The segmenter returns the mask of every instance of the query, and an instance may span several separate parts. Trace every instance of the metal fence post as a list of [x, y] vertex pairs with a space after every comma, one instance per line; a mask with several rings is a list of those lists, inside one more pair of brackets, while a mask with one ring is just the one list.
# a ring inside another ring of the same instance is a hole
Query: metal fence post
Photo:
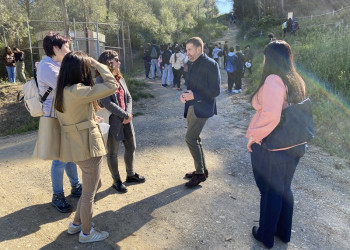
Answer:
[[97, 52], [97, 59], [100, 55], [100, 49], [99, 36], [98, 21], [96, 21], [96, 36], [97, 40], [96, 43], [97, 49], [96, 54]]
[[127, 70], [126, 65], [126, 56], [125, 47], [125, 43], [124, 28], [124, 21], [122, 21], [121, 25], [122, 31], [122, 35], [123, 51], [123, 57], [124, 63], [123, 61], [124, 67], [124, 72], [128, 71]]
[[32, 47], [31, 36], [30, 31], [29, 24], [30, 23], [26, 22], [27, 26], [27, 30], [29, 43], [30, 54], [31, 56], [32, 72], [34, 71], [34, 61]]
[[129, 24], [127, 24], [128, 32], [129, 45], [130, 49], [130, 55], [131, 63], [131, 67], [133, 67], [133, 57], [132, 46], [131, 42], [130, 31]]

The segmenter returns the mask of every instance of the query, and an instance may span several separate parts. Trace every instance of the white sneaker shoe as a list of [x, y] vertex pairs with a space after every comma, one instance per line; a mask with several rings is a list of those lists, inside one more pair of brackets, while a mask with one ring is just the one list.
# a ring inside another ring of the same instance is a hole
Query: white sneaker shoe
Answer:
[[[70, 234], [75, 234], [80, 232], [81, 230], [82, 225], [77, 225], [79, 226], [73, 225], [73, 224], [71, 221], [68, 227], [67, 233]], [[91, 221], [91, 226], [93, 227], [96, 225], [92, 222]]]
[[98, 231], [93, 228], [91, 228], [90, 233], [89, 235], [84, 235], [82, 231], [80, 232], [79, 237], [79, 242], [82, 243], [89, 243], [94, 242], [101, 241], [109, 237], [109, 233], [105, 231]]
[[240, 89], [238, 90], [234, 90], [230, 93], [237, 94], [242, 92], [242, 90]]

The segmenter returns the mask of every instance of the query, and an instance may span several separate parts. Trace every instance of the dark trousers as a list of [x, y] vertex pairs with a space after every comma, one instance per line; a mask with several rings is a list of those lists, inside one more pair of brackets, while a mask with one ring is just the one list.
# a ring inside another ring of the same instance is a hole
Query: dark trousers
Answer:
[[151, 65], [150, 62], [148, 62], [144, 60], [145, 74], [146, 78], [149, 78], [150, 68]]
[[[267, 246], [273, 246], [275, 233], [279, 238], [285, 242], [289, 242], [291, 235], [292, 221], [294, 201], [293, 194], [291, 188], [291, 184], [295, 170], [299, 162], [300, 158], [291, 154], [294, 149], [279, 151], [267, 151], [257, 144], [252, 145], [251, 161], [255, 180], [261, 194], [260, 207], [260, 215], [258, 235], [259, 240], [263, 242]], [[305, 147], [304, 145], [297, 147]]]
[[194, 160], [195, 167], [196, 171], [195, 170], [196, 174], [204, 174], [204, 171], [207, 170], [203, 151], [201, 141], [200, 134], [208, 118], [198, 118], [195, 114], [193, 105], [188, 108], [187, 119], [187, 128], [186, 137], [185, 139], [191, 154]]
[[180, 88], [181, 76], [182, 76], [183, 68], [182, 66], [181, 68], [177, 70], [178, 69], [172, 68], [173, 69], [173, 73], [174, 77], [173, 84], [177, 86], [177, 88]]
[[[124, 160], [126, 168], [127, 176], [132, 176], [135, 174], [134, 169], [134, 160], [135, 156], [136, 142], [132, 127], [130, 123], [123, 125], [123, 129], [125, 138], [122, 141], [124, 145]], [[120, 141], [115, 140], [112, 134], [109, 132], [107, 143], [107, 153], [106, 157], [108, 166], [112, 176], [114, 183], [120, 181], [120, 177], [118, 165], [118, 153], [119, 149]]]
[[235, 75], [234, 79], [235, 85], [235, 90], [238, 90], [242, 88], [242, 82], [243, 72], [241, 70], [237, 70], [234, 75]]
[[227, 71], [228, 79], [228, 89], [231, 93], [232, 90], [235, 78], [235, 72], [230, 73], [228, 72]]

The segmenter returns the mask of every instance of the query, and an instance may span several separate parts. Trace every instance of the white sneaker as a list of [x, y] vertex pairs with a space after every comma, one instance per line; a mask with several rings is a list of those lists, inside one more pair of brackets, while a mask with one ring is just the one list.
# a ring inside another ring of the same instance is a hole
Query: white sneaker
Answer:
[[[67, 233], [70, 234], [75, 234], [80, 232], [81, 230], [82, 225], [76, 225], [78, 226], [74, 225], [71, 221], [68, 227]], [[92, 222], [91, 221], [91, 226], [93, 227], [96, 225]]]
[[240, 89], [238, 90], [234, 90], [230, 93], [237, 94], [242, 92], [242, 90]]
[[89, 235], [84, 235], [82, 231], [80, 232], [79, 237], [79, 242], [82, 243], [89, 243], [94, 242], [101, 241], [109, 237], [109, 233], [105, 231], [98, 231], [93, 228], [91, 228], [90, 233]]

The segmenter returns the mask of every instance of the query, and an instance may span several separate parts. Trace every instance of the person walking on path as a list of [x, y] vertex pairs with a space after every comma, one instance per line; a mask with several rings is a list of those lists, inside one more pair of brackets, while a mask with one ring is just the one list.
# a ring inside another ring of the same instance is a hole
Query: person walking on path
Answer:
[[187, 91], [180, 96], [181, 102], [185, 104], [184, 117], [187, 118], [187, 130], [185, 139], [191, 154], [194, 160], [195, 171], [186, 174], [185, 177], [192, 179], [185, 185], [191, 189], [208, 178], [208, 171], [201, 142], [200, 134], [207, 120], [215, 114], [217, 115], [216, 98], [220, 93], [221, 77], [218, 65], [215, 61], [203, 53], [203, 42], [201, 38], [197, 37], [193, 37], [187, 41], [186, 45], [187, 55], [192, 64], [189, 70]]
[[221, 67], [219, 59], [219, 53], [222, 53], [222, 51], [218, 44], [215, 44], [215, 47], [212, 51], [212, 57], [218, 64], [220, 69], [220, 67]]
[[165, 87], [170, 86], [171, 78], [171, 72], [170, 71], [172, 66], [170, 62], [170, 58], [172, 54], [169, 49], [169, 45], [164, 45], [164, 51], [162, 54], [162, 62], [161, 64], [163, 69], [162, 76], [162, 86]]
[[[233, 94], [232, 90], [235, 79], [235, 74], [237, 70], [237, 61], [238, 59], [234, 52], [234, 48], [232, 47], [230, 47], [229, 52], [227, 56], [227, 62], [226, 69], [228, 77], [228, 88], [226, 92], [230, 93], [228, 94]], [[232, 68], [230, 69], [229, 70], [229, 66], [231, 63]], [[230, 72], [231, 71], [233, 72]]]
[[235, 88], [232, 92], [233, 94], [237, 94], [242, 92], [242, 79], [244, 72], [244, 65], [245, 63], [244, 54], [242, 53], [239, 45], [238, 44], [235, 48], [236, 52], [235, 53], [237, 57], [236, 66], [237, 69], [235, 73], [235, 81], [234, 79], [235, 84]]
[[[141, 183], [145, 182], [145, 178], [134, 172], [134, 163], [136, 144], [135, 134], [132, 119], [133, 118], [132, 111], [132, 98], [128, 89], [125, 81], [120, 71], [120, 62], [118, 52], [111, 50], [107, 50], [101, 54], [98, 60], [101, 63], [108, 66], [111, 72], [119, 84], [119, 87], [116, 92], [111, 95], [100, 100], [100, 104], [109, 111], [111, 112], [109, 119], [110, 128], [107, 143], [107, 163], [113, 179], [113, 188], [122, 193], [128, 192], [126, 186], [122, 183], [119, 172], [118, 163], [118, 154], [120, 142], [122, 140], [124, 147], [124, 160], [127, 174], [126, 183]], [[97, 72], [98, 76], [96, 79], [96, 83], [103, 83], [103, 79]]]
[[245, 60], [245, 68], [247, 68], [249, 72], [250, 76], [252, 73], [252, 68], [253, 52], [251, 50], [250, 44], [249, 46], [248, 44], [245, 48], [244, 52]]
[[16, 64], [16, 78], [22, 83], [26, 83], [25, 71], [24, 56], [24, 52], [19, 50], [18, 48], [14, 48], [14, 52]]
[[157, 75], [160, 79], [161, 77], [161, 70], [159, 65], [158, 64], [158, 59], [160, 55], [160, 49], [158, 45], [156, 45], [156, 41], [154, 40], [152, 40], [152, 44], [150, 48], [150, 52], [151, 66], [151, 71], [152, 79], [154, 79], [156, 78], [155, 73], [155, 71], [157, 71]]
[[227, 56], [229, 52], [229, 50], [228, 41], [225, 41], [224, 46], [224, 50], [223, 48], [224, 54], [223, 52], [224, 60], [224, 67], [226, 67]]
[[[69, 52], [63, 59], [57, 83], [57, 88], [55, 102], [56, 113], [61, 127], [61, 144], [60, 159], [65, 162], [74, 162], [79, 165], [82, 172], [82, 177], [84, 185], [81, 196], [79, 200], [73, 221], [69, 224], [67, 234], [74, 234], [79, 233], [79, 243], [87, 243], [105, 240], [109, 236], [109, 232], [95, 230], [92, 221], [92, 217], [93, 211], [92, 207], [95, 195], [97, 191], [101, 186], [100, 176], [102, 165], [102, 158], [106, 153], [102, 134], [97, 119], [95, 112], [98, 108], [97, 100], [110, 95], [118, 89], [119, 85], [107, 66], [99, 63], [94, 59], [89, 57], [81, 51]], [[91, 66], [95, 67], [103, 79], [103, 84], [94, 84], [92, 77]]]
[[8, 47], [5, 47], [5, 51], [3, 55], [3, 60], [8, 74], [8, 78], [10, 83], [15, 83], [16, 81], [16, 65], [15, 56], [10, 47], [6, 46]]
[[171, 56], [169, 62], [171, 63], [173, 71], [174, 77], [173, 84], [174, 88], [176, 86], [178, 91], [179, 91], [183, 90], [180, 88], [181, 78], [183, 72], [184, 66], [184, 61], [186, 56], [182, 53], [180, 51], [180, 46], [176, 46], [178, 47], [175, 47], [175, 51]]
[[[57, 80], [62, 60], [67, 53], [70, 52], [69, 47], [69, 39], [57, 33], [50, 32], [43, 40], [43, 47], [47, 56], [38, 63], [37, 76], [39, 92], [42, 97], [49, 87], [53, 89], [46, 99], [43, 104], [44, 117], [54, 117], [54, 109], [50, 107], [53, 105], [54, 95], [57, 85]], [[51, 167], [51, 177], [53, 192], [52, 205], [59, 211], [63, 213], [70, 212], [72, 211], [72, 206], [66, 201], [63, 190], [63, 180], [64, 172], [65, 170], [71, 185], [71, 196], [76, 197], [80, 197], [82, 191], [82, 187], [78, 176], [76, 164], [73, 162], [63, 162], [59, 160], [53, 160]]]
[[150, 70], [151, 66], [150, 49], [151, 44], [149, 42], [145, 47], [143, 57], [145, 72], [145, 79], [149, 79], [150, 78], [149, 75]]
[[299, 103], [305, 99], [305, 84], [303, 80], [295, 70], [291, 48], [285, 41], [275, 41], [270, 43], [265, 47], [264, 52], [265, 58], [263, 72], [259, 87], [253, 94], [251, 100], [254, 108], [256, 112], [249, 125], [246, 135], [248, 139], [247, 147], [250, 153], [254, 177], [257, 185], [261, 194], [259, 227], [254, 226], [252, 230], [253, 237], [257, 240], [263, 243], [266, 248], [272, 248], [274, 244], [274, 236], [277, 236], [281, 241], [286, 243], [290, 241], [291, 235], [292, 221], [294, 201], [291, 185], [294, 173], [301, 157], [305, 152], [306, 148], [306, 144], [299, 145], [270, 151], [261, 146], [262, 140], [270, 134], [280, 122], [282, 110], [288, 106], [287, 97], [287, 89], [291, 103]]

